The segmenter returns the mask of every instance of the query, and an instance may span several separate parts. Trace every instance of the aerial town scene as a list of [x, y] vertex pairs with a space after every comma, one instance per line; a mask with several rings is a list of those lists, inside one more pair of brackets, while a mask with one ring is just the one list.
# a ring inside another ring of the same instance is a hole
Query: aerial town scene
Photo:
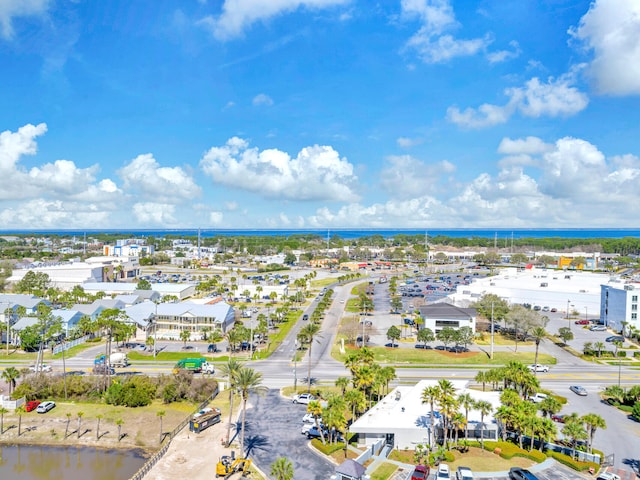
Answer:
[[135, 480], [204, 479], [329, 480], [629, 480], [640, 476], [640, 187], [640, 2], [636, 0], [229, 0], [0, 0], [0, 260], [0, 480]]

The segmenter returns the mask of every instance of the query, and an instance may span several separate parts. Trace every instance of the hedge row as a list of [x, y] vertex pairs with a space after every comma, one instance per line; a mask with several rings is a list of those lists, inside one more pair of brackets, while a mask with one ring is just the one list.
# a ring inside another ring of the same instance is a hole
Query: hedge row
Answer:
[[571, 468], [577, 471], [583, 472], [588, 471], [591, 467], [597, 472], [600, 467], [597, 463], [593, 462], [583, 462], [573, 459], [569, 456], [558, 452], [549, 451], [548, 454], [557, 461], [562, 464]]
[[[547, 457], [544, 453], [537, 450], [529, 451], [521, 448], [517, 445], [513, 443], [504, 441], [484, 441], [484, 449], [490, 451], [495, 451], [496, 449], [500, 449], [500, 456], [506, 460], [513, 458], [514, 456], [526, 458], [539, 463], [545, 461]], [[480, 447], [479, 441], [469, 442], [474, 446]]]
[[341, 442], [337, 442], [332, 444], [328, 443], [324, 444], [322, 443], [321, 439], [316, 438], [311, 441], [313, 447], [325, 455], [330, 455], [345, 448], [345, 443]]

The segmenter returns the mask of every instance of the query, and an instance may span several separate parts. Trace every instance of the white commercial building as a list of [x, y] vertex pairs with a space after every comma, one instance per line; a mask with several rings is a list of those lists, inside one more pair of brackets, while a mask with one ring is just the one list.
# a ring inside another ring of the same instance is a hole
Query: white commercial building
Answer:
[[640, 329], [640, 324], [638, 316], [638, 299], [640, 295], [640, 284], [627, 283], [627, 284], [601, 285], [601, 302], [600, 317], [602, 321], [614, 331], [621, 332], [625, 327], [625, 335], [631, 328]]
[[446, 327], [456, 330], [462, 327], [469, 327], [475, 334], [476, 328], [476, 310], [472, 308], [462, 308], [446, 303], [436, 303], [419, 307], [420, 316], [423, 320], [423, 327], [428, 328], [436, 334]]
[[613, 285], [622, 286], [621, 280], [608, 274], [603, 274], [568, 270], [564, 271], [560, 270], [543, 269], [535, 268], [510, 268], [500, 269], [497, 275], [475, 280], [469, 285], [458, 285], [456, 292], [450, 297], [455, 305], [465, 307], [480, 299], [485, 294], [494, 294], [512, 304], [522, 304], [527, 303], [533, 306], [554, 308], [565, 313], [568, 307], [570, 312], [576, 311], [583, 315], [596, 316], [600, 311], [601, 285]]
[[[349, 431], [358, 434], [358, 443], [360, 447], [369, 447], [382, 440], [385, 444], [394, 448], [414, 450], [418, 444], [429, 445], [430, 432], [431, 426], [430, 405], [422, 403], [422, 393], [426, 387], [437, 385], [437, 380], [423, 380], [413, 386], [398, 386], [373, 407], [359, 418], [349, 427]], [[486, 439], [497, 440], [499, 436], [499, 429], [492, 413], [484, 417], [482, 426], [480, 413], [472, 408], [469, 412], [469, 438], [480, 438], [481, 434]], [[469, 393], [475, 401], [488, 401], [492, 406], [493, 413], [500, 405], [499, 392], [485, 392], [468, 389], [468, 381], [454, 380], [455, 394]], [[442, 433], [439, 421], [440, 415], [436, 413], [433, 418], [437, 436], [441, 437]], [[439, 408], [436, 403], [434, 410], [438, 412]], [[465, 414], [464, 409], [460, 408], [460, 413]]]

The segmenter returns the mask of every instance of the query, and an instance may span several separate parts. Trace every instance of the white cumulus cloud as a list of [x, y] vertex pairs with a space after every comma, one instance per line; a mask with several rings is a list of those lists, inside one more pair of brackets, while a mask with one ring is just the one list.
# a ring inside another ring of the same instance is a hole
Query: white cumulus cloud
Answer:
[[461, 111], [457, 106], [452, 106], [447, 109], [447, 119], [451, 122], [465, 128], [481, 128], [506, 123], [517, 110], [524, 116], [537, 118], [543, 116], [553, 117], [574, 115], [585, 109], [589, 102], [588, 96], [573, 85], [575, 81], [575, 72], [577, 68], [572, 71], [557, 78], [549, 77], [546, 82], [541, 82], [536, 76], [526, 82], [524, 86], [509, 88], [504, 92], [509, 101], [504, 105], [483, 104], [476, 109], [469, 107]]
[[124, 187], [133, 190], [140, 195], [162, 200], [191, 199], [201, 194], [201, 189], [187, 172], [180, 167], [160, 167], [152, 154], [144, 154], [138, 156], [118, 171], [124, 182]]
[[460, 25], [456, 20], [450, 0], [402, 0], [401, 5], [403, 18], [417, 18], [422, 22], [422, 26], [407, 42], [406, 47], [416, 51], [417, 55], [426, 63], [443, 63], [460, 56], [471, 56], [485, 49], [493, 41], [488, 34], [481, 38], [467, 39], [459, 39], [447, 32], [457, 29]]
[[315, 145], [303, 148], [294, 159], [285, 152], [275, 149], [271, 149], [260, 151], [256, 148], [250, 148], [247, 141], [233, 136], [224, 146], [211, 148], [200, 161], [201, 168], [217, 184], [252, 192], [267, 198], [307, 201], [314, 200], [339, 201], [351, 201], [357, 198], [354, 188], [358, 179], [354, 174], [353, 165], [339, 155], [332, 147]]
[[241, 35], [246, 28], [260, 21], [265, 21], [282, 14], [294, 11], [302, 7], [310, 9], [321, 9], [349, 3], [352, 0], [225, 0], [222, 6], [222, 13], [218, 16], [206, 16], [200, 23], [210, 28], [214, 36], [220, 40], [227, 40]]
[[46, 13], [51, 0], [2, 0], [0, 3], [0, 35], [6, 39], [10, 39], [13, 35], [13, 19], [19, 17], [40, 16]]
[[432, 164], [428, 164], [408, 155], [401, 156], [391, 156], [386, 159], [387, 165], [380, 173], [382, 188], [392, 196], [398, 198], [420, 197], [428, 194], [432, 195], [446, 187], [446, 181], [441, 180], [443, 176], [455, 172], [455, 166], [448, 161], [444, 161]]
[[37, 145], [35, 138], [46, 133], [47, 129], [46, 124], [42, 123], [36, 126], [29, 124], [19, 128], [17, 132], [3, 131], [0, 135], [0, 172], [5, 172], [12, 171], [15, 167], [22, 155], [34, 155], [37, 151]]
[[165, 203], [143, 202], [133, 204], [132, 211], [136, 221], [143, 225], [155, 226], [170, 225], [176, 225], [176, 219], [174, 215], [175, 211], [175, 205]]
[[578, 27], [569, 30], [570, 34], [576, 39], [583, 43], [588, 50], [593, 51], [594, 58], [588, 70], [595, 83], [596, 88], [600, 93], [623, 96], [640, 94], [640, 2], [636, 0], [596, 0], [591, 5], [589, 10], [581, 19]]

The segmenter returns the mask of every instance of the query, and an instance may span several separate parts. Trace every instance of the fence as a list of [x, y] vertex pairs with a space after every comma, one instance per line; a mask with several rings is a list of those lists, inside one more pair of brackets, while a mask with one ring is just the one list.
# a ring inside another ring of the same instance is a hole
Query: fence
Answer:
[[14, 410], [19, 407], [25, 403], [25, 397], [15, 400], [11, 400], [11, 397], [9, 396], [0, 395], [0, 406], [9, 410]]
[[55, 346], [53, 350], [53, 354], [57, 354], [67, 350], [75, 346], [86, 342], [90, 338], [88, 335], [81, 337], [72, 341], [64, 342]]
[[361, 464], [361, 465], [374, 456], [378, 454], [385, 443], [385, 439], [380, 439], [369, 447], [368, 449], [355, 459], [355, 461]]
[[[150, 457], [145, 463], [129, 480], [142, 480], [145, 476], [165, 454], [169, 448], [172, 440], [186, 425], [188, 425], [193, 415], [191, 414], [181, 421], [179, 425], [174, 428], [170, 433], [165, 436], [164, 440], [166, 440], [161, 448]], [[219, 388], [217, 385], [215, 390], [210, 397], [199, 405], [193, 413], [195, 413], [202, 409], [219, 394]]]

